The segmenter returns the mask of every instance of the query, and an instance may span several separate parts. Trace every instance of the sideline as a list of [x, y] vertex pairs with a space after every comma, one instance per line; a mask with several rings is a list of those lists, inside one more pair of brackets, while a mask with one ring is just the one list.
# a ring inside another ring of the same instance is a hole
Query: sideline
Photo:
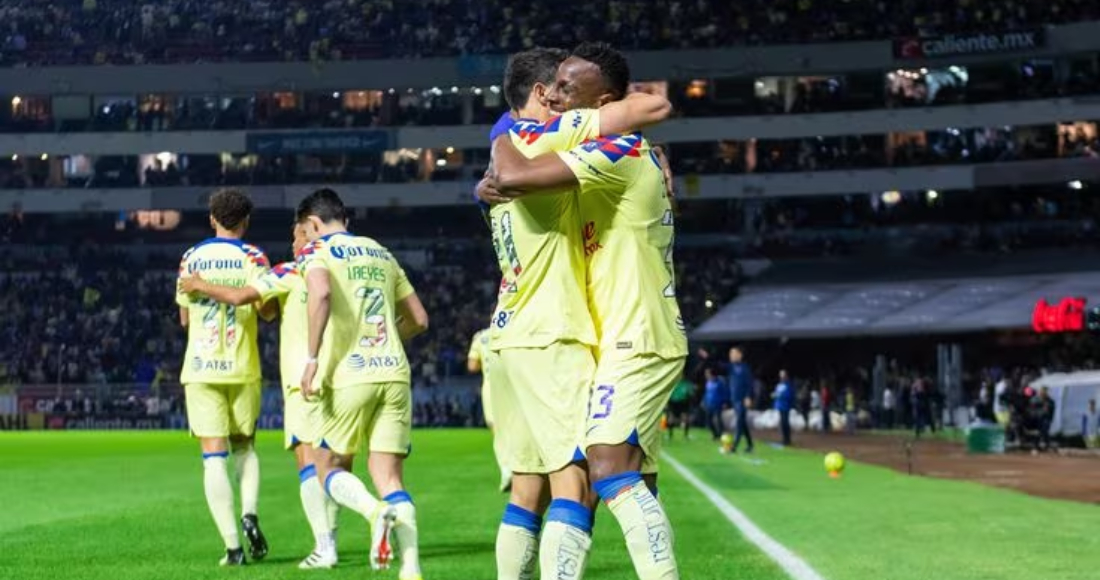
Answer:
[[661, 461], [670, 465], [685, 479], [701, 493], [752, 543], [774, 561], [794, 580], [825, 580], [822, 576], [800, 557], [769, 536], [724, 497], [713, 488], [704, 482], [666, 451], [661, 453]]

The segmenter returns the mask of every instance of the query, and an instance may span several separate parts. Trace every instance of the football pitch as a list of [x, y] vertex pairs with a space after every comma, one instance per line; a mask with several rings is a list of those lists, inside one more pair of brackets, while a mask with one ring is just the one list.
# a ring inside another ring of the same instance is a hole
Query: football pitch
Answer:
[[[715, 504], [666, 461], [661, 467], [660, 495], [675, 526], [677, 555], [684, 580], [768, 580], [822, 578], [829, 580], [1082, 580], [1095, 578], [1100, 567], [1100, 506], [1042, 499], [970, 483], [911, 477], [878, 467], [851, 463], [841, 479], [832, 480], [823, 473], [820, 453], [759, 447], [754, 457], [721, 456], [701, 431], [696, 441], [671, 443], [666, 451], [704, 486], [729, 502], [764, 533], [807, 565], [792, 575], [746, 537]], [[281, 449], [281, 433], [263, 432], [258, 443], [262, 469], [260, 517], [272, 551], [264, 562], [228, 571], [215, 566], [223, 548], [205, 505], [199, 447], [182, 432], [30, 432], [0, 434], [0, 578], [21, 580], [74, 578], [106, 580], [240, 578], [396, 578], [396, 570], [374, 573], [367, 568], [368, 532], [364, 521], [345, 511], [340, 519], [340, 567], [331, 571], [298, 571], [295, 564], [312, 548], [312, 539], [299, 505], [297, 472], [291, 455]], [[427, 580], [494, 580], [494, 539], [506, 496], [495, 491], [497, 476], [486, 430], [417, 430], [406, 479], [418, 508], [423, 572]], [[605, 508], [600, 508], [587, 579], [626, 580], [636, 578], [616, 524]]]

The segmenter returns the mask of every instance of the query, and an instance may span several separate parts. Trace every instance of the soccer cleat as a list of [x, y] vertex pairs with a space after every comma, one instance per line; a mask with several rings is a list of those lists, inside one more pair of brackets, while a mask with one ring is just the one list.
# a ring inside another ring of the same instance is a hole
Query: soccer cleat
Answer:
[[330, 569], [336, 566], [338, 561], [336, 549], [315, 549], [313, 552], [300, 562], [298, 568], [303, 570], [316, 569]]
[[268, 545], [264, 536], [259, 526], [257, 516], [253, 514], [249, 514], [242, 517], [241, 522], [244, 533], [249, 543], [249, 549], [252, 559], [258, 561], [263, 559], [268, 554]]
[[379, 507], [376, 515], [371, 525], [372, 533], [371, 553], [370, 553], [372, 569], [377, 570], [387, 570], [394, 558], [392, 535], [393, 528], [396, 523], [397, 516], [395, 508], [388, 504], [383, 503]]
[[423, 580], [423, 578], [421, 574], [415, 574], [417, 575], [407, 576], [402, 576], [401, 575], [400, 580]]
[[243, 548], [237, 548], [235, 549], [227, 549], [226, 554], [219, 562], [219, 566], [242, 566], [246, 564], [245, 554]]

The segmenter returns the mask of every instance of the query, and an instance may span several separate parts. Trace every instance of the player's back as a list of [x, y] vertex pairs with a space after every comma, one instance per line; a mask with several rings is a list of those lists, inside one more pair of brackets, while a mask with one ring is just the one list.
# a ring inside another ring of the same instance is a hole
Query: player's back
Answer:
[[674, 267], [672, 258], [674, 235], [673, 211], [665, 189], [663, 174], [648, 141], [639, 133], [594, 138], [561, 157], [573, 168], [581, 184], [580, 209], [583, 226], [583, 245], [588, 268], [588, 298], [600, 338], [600, 357], [627, 357], [636, 354], [654, 354], [668, 358], [686, 357], [687, 349], [685, 331], [675, 295]]
[[318, 373], [324, 387], [340, 388], [371, 383], [410, 381], [410, 371], [405, 351], [397, 329], [396, 303], [414, 293], [404, 271], [390, 252], [373, 239], [344, 233], [337, 233], [322, 238], [299, 251], [299, 270], [304, 277], [316, 266], [322, 266], [329, 272], [331, 289], [329, 322], [324, 335]]
[[[503, 348], [539, 348], [558, 341], [575, 341], [595, 345], [595, 332], [584, 296], [585, 272], [580, 242], [579, 219], [576, 194], [571, 188], [566, 192], [548, 192], [493, 207], [490, 212], [494, 246], [503, 276], [496, 310], [490, 322], [490, 343], [494, 351]], [[519, 151], [529, 158], [548, 152], [567, 150], [598, 133], [599, 117], [590, 111], [572, 111], [541, 124], [528, 120], [517, 121], [508, 134]]]
[[307, 342], [308, 328], [305, 281], [298, 271], [297, 263], [285, 262], [276, 265], [253, 284], [265, 302], [270, 296], [278, 300], [280, 313], [279, 346], [280, 370], [284, 387], [297, 382], [307, 361]]
[[[261, 380], [256, 311], [252, 305], [233, 306], [216, 302], [204, 296], [177, 293], [176, 300], [178, 305], [188, 309], [188, 342], [180, 379], [183, 384], [244, 384]], [[217, 285], [242, 287], [263, 275], [269, 267], [267, 258], [259, 248], [236, 239], [224, 238], [211, 238], [192, 247], [183, 256], [180, 267], [180, 276], [199, 274], [207, 281]]]

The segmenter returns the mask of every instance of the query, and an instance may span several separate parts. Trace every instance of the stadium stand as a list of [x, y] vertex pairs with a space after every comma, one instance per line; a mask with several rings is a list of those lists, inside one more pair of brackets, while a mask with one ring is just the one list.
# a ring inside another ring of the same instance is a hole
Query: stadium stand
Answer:
[[[4, 61], [11, 65], [121, 64], [236, 61], [331, 60], [392, 57], [419, 57], [511, 52], [539, 44], [572, 44], [595, 37], [626, 49], [663, 49], [812, 42], [852, 41], [907, 36], [979, 32], [1088, 20], [1097, 15], [1097, 8], [1088, 2], [1070, 0], [994, 2], [978, 0], [967, 3], [865, 0], [825, 3], [809, 0], [757, 1], [732, 3], [706, 0], [664, 0], [645, 6], [620, 0], [555, 3], [553, 11], [568, 12], [581, 26], [569, 26], [553, 17], [549, 7], [536, 4], [520, 12], [505, 3], [467, 0], [391, 1], [262, 2], [246, 8], [231, 2], [202, 2], [187, 0], [100, 2], [93, 0], [67, 0], [46, 4], [25, 0], [5, 3], [1, 16], [8, 29], [3, 48]], [[658, 9], [666, 18], [651, 17]]]
[[[791, 263], [821, 281], [838, 272], [867, 281], [875, 271], [896, 272], [963, 255], [1022, 263], [1037, 250], [1055, 255], [1094, 251], [1100, 206], [1084, 194], [1100, 174], [1090, 162], [1100, 151], [1094, 94], [1100, 84], [1097, 50], [1080, 21], [1100, 16], [1088, 2], [914, 2], [785, 0], [778, 2], [665, 1], [647, 4], [617, 1], [559, 3], [581, 26], [565, 26], [538, 3], [521, 12], [500, 2], [254, 2], [248, 9], [231, 2], [66, 0], [4, 3], [0, 64], [29, 70], [13, 84], [40, 90], [3, 89], [0, 117], [0, 225], [2, 377], [20, 385], [136, 385], [132, 401], [118, 389], [83, 389], [81, 394], [118, 411], [148, 407], [153, 383], [169, 394], [157, 411], [179, 412], [173, 389], [182, 343], [168, 302], [178, 250], [204, 235], [203, 199], [213, 186], [248, 185], [263, 208], [252, 237], [278, 256], [285, 245], [285, 208], [312, 186], [331, 183], [355, 201], [357, 222], [401, 251], [418, 257], [410, 271], [435, 319], [432, 332], [412, 347], [418, 424], [475, 424], [477, 401], [464, 370], [465, 344], [493, 306], [496, 274], [482, 223], [468, 203], [470, 187], [488, 163], [483, 134], [503, 108], [497, 81], [503, 54], [539, 43], [566, 44], [595, 37], [630, 51], [644, 74], [636, 88], [669, 95], [677, 117], [652, 133], [666, 143], [679, 195], [677, 274], [686, 326], [694, 330], [740, 296], [746, 284], [781, 281]], [[227, 63], [309, 63], [308, 80], [280, 76], [188, 94], [157, 90], [116, 92], [79, 77], [80, 65], [199, 65], [199, 71]], [[333, 88], [324, 77], [335, 64], [382, 62], [423, 57], [463, 83], [425, 74], [391, 88], [375, 77], [354, 77]], [[929, 57], [908, 52], [907, 42], [966, 42], [967, 34], [1012, 43], [1029, 34], [1033, 44]], [[746, 47], [723, 64], [680, 66], [671, 51]], [[817, 61], [780, 44], [816, 42], [820, 53], [858, 49], [876, 63]], [[350, 135], [366, 146], [301, 146], [334, 135]], [[264, 333], [265, 374], [274, 378], [275, 333]], [[43, 285], [53, 291], [38, 303], [19, 299]], [[933, 375], [926, 361], [897, 374]], [[833, 376], [833, 370], [803, 369], [803, 376]], [[859, 387], [861, 401], [874, 399], [871, 389]], [[124, 272], [112, 267], [124, 259], [135, 267]]]

